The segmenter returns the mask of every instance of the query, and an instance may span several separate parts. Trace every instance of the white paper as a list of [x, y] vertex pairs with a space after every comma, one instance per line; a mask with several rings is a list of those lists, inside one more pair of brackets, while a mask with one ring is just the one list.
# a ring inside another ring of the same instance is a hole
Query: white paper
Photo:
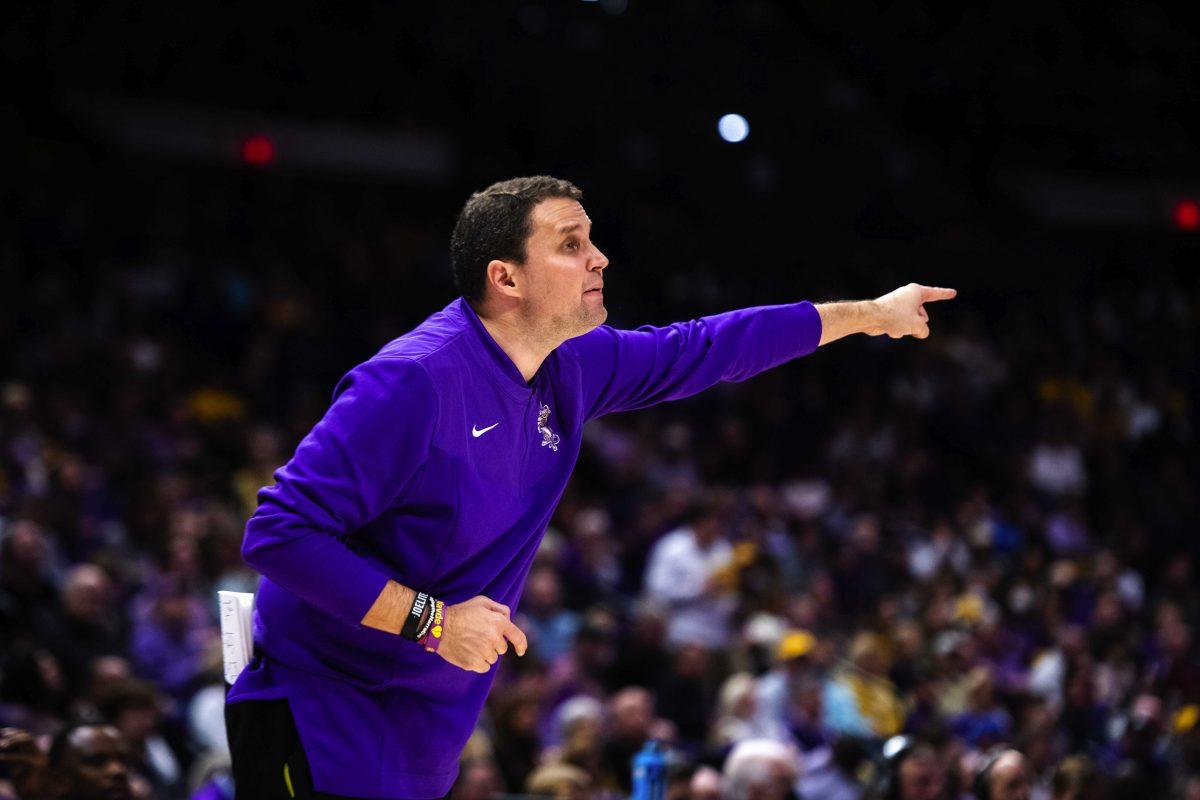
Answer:
[[232, 685], [251, 659], [253, 651], [252, 616], [254, 595], [250, 593], [227, 591], [218, 591], [218, 598], [224, 665], [224, 674], [226, 682]]

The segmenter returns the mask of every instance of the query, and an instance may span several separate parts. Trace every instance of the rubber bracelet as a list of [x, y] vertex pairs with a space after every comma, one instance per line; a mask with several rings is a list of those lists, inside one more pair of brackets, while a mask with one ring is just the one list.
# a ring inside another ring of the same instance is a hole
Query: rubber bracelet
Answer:
[[430, 609], [432, 597], [424, 592], [418, 592], [415, 597], [413, 604], [402, 628], [400, 635], [404, 638], [416, 642], [420, 637], [418, 632], [422, 620]]
[[414, 641], [420, 642], [428, 633], [434, 623], [435, 616], [434, 611], [439, 601], [431, 597], [429, 604], [429, 612], [423, 622], [416, 634]]
[[421, 637], [418, 643], [422, 645], [427, 651], [433, 653], [437, 653], [444, 631], [444, 602], [436, 599], [433, 604], [432, 624], [425, 636]]

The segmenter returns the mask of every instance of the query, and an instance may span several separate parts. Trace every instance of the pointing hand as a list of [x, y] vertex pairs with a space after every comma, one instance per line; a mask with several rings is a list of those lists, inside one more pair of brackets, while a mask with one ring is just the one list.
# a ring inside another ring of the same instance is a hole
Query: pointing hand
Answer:
[[929, 287], [911, 283], [874, 300], [878, 315], [875, 323], [866, 330], [869, 335], [887, 334], [891, 338], [900, 338], [910, 335], [920, 339], [928, 338], [930, 332], [928, 314], [924, 307], [924, 303], [953, 299], [956, 295], [956, 290], [948, 288]]

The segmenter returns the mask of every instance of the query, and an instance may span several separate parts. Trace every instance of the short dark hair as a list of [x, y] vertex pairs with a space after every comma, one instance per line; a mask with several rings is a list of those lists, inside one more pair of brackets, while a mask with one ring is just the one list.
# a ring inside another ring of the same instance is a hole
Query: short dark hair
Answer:
[[582, 201], [583, 192], [569, 181], [547, 176], [515, 177], [496, 183], [471, 195], [459, 215], [451, 238], [450, 251], [452, 272], [458, 292], [469, 301], [477, 302], [483, 298], [487, 265], [493, 258], [523, 264], [526, 256], [525, 244], [532, 231], [531, 211], [541, 200], [563, 198]]
[[116, 728], [113, 724], [106, 721], [98, 721], [76, 720], [71, 722], [55, 734], [51, 741], [47, 763], [50, 768], [62, 767], [72, 746], [71, 740], [76, 732], [83, 729], [98, 728]]

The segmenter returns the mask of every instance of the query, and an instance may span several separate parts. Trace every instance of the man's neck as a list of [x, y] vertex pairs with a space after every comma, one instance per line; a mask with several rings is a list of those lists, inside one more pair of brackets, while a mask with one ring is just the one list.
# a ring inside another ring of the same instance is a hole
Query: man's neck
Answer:
[[495, 312], [489, 309], [475, 308], [476, 312], [487, 331], [512, 361], [527, 384], [532, 379], [545, 359], [561, 342], [544, 340], [533, 332], [534, 328], [520, 318], [517, 309], [505, 312]]

